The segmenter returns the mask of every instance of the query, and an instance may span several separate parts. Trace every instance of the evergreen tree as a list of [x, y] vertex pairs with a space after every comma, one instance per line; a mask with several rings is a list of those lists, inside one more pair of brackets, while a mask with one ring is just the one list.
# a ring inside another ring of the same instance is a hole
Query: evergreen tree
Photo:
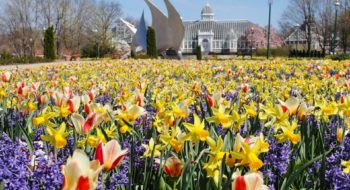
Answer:
[[158, 54], [157, 56], [156, 38], [156, 34], [155, 30], [151, 27], [148, 27], [147, 34], [147, 55], [153, 58], [157, 58]]
[[45, 30], [44, 39], [44, 56], [46, 59], [53, 60], [56, 58], [55, 46], [54, 41], [54, 30], [53, 26], [52, 26]]
[[197, 60], [202, 60], [202, 53], [201, 46], [197, 46], [196, 51]]

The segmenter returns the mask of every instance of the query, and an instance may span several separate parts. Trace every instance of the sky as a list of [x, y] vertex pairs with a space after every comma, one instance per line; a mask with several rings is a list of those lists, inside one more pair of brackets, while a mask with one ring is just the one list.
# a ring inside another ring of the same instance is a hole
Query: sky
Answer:
[[[202, 8], [208, 3], [210, 4], [214, 11], [216, 20], [228, 20], [245, 19], [265, 27], [268, 23], [268, 0], [170, 0], [174, 5], [184, 20], [196, 20], [200, 19], [200, 13]], [[120, 3], [124, 12], [124, 16], [131, 16], [137, 19], [139, 19], [144, 9], [146, 16], [146, 20], [151, 24], [151, 18], [149, 10], [144, 1], [145, 0], [109, 0], [112, 1], [116, 1]], [[272, 11], [272, 25], [278, 29], [278, 22], [283, 12], [287, 6], [289, 0], [273, 0]], [[152, 2], [158, 6], [162, 10], [166, 13], [164, 4], [163, 0], [152, 0]], [[5, 2], [10, 0], [0, 0], [0, 11], [2, 6]]]
[[[265, 27], [268, 23], [268, 0], [170, 0], [178, 11], [184, 20], [196, 20], [200, 19], [201, 10], [208, 2], [214, 11], [216, 20], [228, 20], [245, 19]], [[125, 16], [131, 16], [135, 18], [139, 18], [144, 10], [146, 15], [146, 20], [151, 23], [151, 18], [149, 10], [143, 0], [117, 0], [122, 6]], [[271, 22], [274, 27], [278, 28], [278, 22], [283, 12], [288, 4], [288, 0], [274, 0], [272, 7], [272, 18]], [[162, 10], [166, 13], [166, 11], [163, 0], [152, 0], [152, 2], [158, 6]]]

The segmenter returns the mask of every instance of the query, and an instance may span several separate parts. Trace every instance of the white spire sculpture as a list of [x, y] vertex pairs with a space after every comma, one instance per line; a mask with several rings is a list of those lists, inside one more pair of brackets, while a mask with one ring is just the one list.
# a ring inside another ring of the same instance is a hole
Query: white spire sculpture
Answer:
[[145, 0], [146, 4], [147, 4], [151, 11], [152, 17], [152, 26], [156, 33], [156, 39], [157, 47], [158, 51], [165, 51], [170, 49], [172, 50], [179, 51], [181, 46], [185, 31], [185, 29], [179, 14], [169, 0], [164, 0], [168, 13], [168, 17], [163, 14], [150, 0]]
[[146, 53], [147, 49], [147, 28], [144, 16], [144, 12], [143, 12], [137, 29], [133, 37], [132, 42], [132, 51], [136, 53], [137, 52], [142, 50], [143, 49]]

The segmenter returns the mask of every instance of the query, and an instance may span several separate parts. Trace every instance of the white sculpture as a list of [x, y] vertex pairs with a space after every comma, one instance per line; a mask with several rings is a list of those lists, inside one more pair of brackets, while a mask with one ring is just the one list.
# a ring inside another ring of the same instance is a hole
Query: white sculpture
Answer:
[[165, 51], [170, 49], [172, 50], [179, 51], [181, 46], [185, 31], [181, 18], [179, 14], [170, 2], [169, 0], [164, 0], [167, 8], [168, 13], [168, 17], [163, 14], [150, 0], [144, 0], [149, 7], [151, 11], [152, 17], [152, 26], [156, 33], [156, 39], [157, 47], [158, 51]]
[[134, 35], [132, 41], [132, 51], [135, 53], [140, 51], [143, 49], [146, 53], [147, 49], [147, 28], [146, 23], [144, 17], [144, 12], [143, 12], [138, 26], [137, 30]]

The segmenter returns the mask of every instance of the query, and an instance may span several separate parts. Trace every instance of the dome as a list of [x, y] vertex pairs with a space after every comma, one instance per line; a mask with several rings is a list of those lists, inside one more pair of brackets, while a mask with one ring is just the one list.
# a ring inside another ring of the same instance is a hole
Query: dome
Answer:
[[207, 3], [203, 9], [202, 8], [201, 14], [204, 15], [214, 15], [214, 12], [211, 6]]

